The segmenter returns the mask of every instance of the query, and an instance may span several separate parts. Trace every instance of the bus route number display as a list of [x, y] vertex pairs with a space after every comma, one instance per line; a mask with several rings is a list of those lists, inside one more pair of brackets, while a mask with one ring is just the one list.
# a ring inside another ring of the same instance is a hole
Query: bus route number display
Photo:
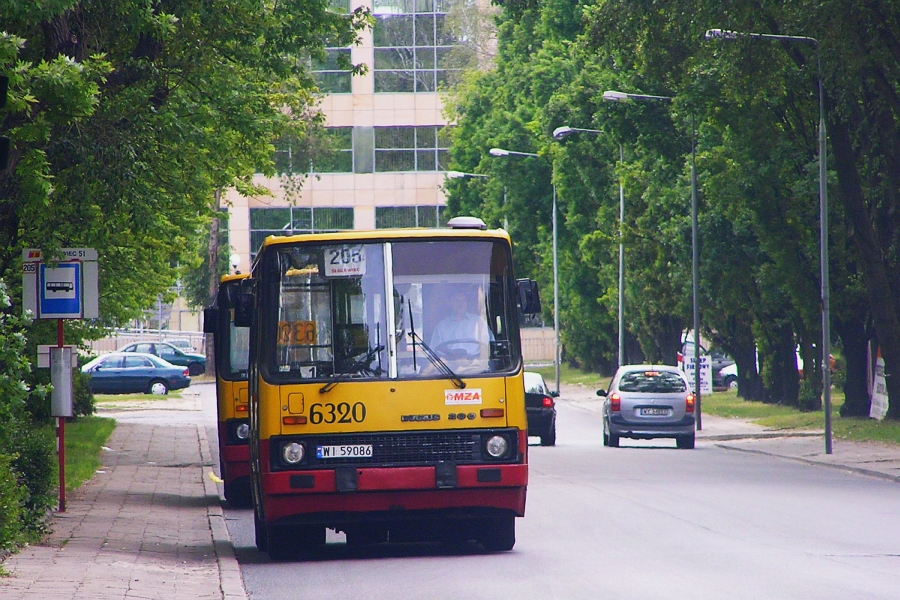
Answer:
[[315, 321], [280, 321], [278, 324], [278, 332], [277, 345], [281, 346], [298, 345], [315, 345], [317, 342], [317, 329]]
[[365, 253], [362, 245], [356, 245], [348, 246], [336, 246], [330, 247], [325, 250], [324, 271], [324, 277], [356, 277], [363, 276], [366, 271], [366, 266]]

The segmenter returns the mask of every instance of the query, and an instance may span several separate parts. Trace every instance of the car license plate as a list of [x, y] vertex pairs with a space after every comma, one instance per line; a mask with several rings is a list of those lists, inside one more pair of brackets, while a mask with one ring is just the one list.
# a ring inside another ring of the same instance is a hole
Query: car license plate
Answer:
[[638, 409], [641, 416], [667, 416], [669, 413], [669, 409], [660, 407], [647, 407]]
[[372, 445], [368, 444], [358, 444], [356, 445], [339, 445], [317, 446], [316, 455], [318, 459], [343, 458], [372, 457]]

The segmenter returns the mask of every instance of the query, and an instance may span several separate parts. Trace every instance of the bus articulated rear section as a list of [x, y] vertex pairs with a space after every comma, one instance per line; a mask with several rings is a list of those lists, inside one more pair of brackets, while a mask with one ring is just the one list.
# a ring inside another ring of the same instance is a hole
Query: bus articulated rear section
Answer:
[[538, 307], [533, 282], [513, 279], [510, 243], [505, 231], [447, 230], [387, 230], [269, 238], [260, 250], [251, 278], [253, 294], [244, 304], [250, 325], [250, 460], [257, 547], [276, 557], [311, 551], [324, 544], [326, 527], [345, 532], [349, 544], [426, 540], [465, 542], [475, 540], [491, 551], [511, 550], [515, 542], [515, 518], [524, 516], [527, 481], [527, 436], [518, 323], [520, 308], [529, 313]]
[[213, 334], [216, 383], [218, 443], [221, 475], [224, 481], [224, 493], [226, 501], [234, 507], [247, 507], [251, 506], [249, 450], [249, 408], [248, 385], [249, 331], [248, 327], [236, 327], [234, 321], [234, 306], [240, 290], [240, 284], [248, 275], [223, 275], [218, 291], [215, 305], [204, 310], [204, 332]]

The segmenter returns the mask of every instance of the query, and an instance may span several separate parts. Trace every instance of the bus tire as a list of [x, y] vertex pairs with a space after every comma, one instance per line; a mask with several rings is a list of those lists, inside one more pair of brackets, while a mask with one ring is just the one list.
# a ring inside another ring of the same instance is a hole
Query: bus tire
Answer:
[[252, 507], [252, 497], [248, 482], [244, 481], [233, 481], [224, 483], [224, 495], [225, 499], [232, 508], [248, 508]]
[[271, 525], [266, 527], [266, 533], [268, 544], [267, 552], [270, 558], [277, 561], [311, 557], [320, 552], [325, 545], [326, 535], [325, 527], [316, 525], [298, 526]]
[[266, 526], [260, 519], [255, 509], [254, 512], [255, 543], [259, 552], [266, 552], [268, 548], [268, 532]]
[[356, 547], [374, 545], [387, 542], [388, 538], [388, 533], [386, 528], [373, 525], [358, 525], [348, 528], [345, 532], [347, 545]]
[[267, 542], [267, 552], [270, 558], [276, 561], [285, 560], [296, 556], [296, 542], [291, 534], [291, 528], [270, 525], [265, 527]]
[[489, 519], [483, 532], [480, 540], [485, 549], [489, 552], [501, 552], [511, 550], [515, 544], [515, 516], [503, 516]]

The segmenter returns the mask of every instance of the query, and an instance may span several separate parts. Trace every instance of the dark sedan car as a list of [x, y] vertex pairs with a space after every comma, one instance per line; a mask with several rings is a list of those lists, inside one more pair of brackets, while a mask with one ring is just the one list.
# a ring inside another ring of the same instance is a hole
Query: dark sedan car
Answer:
[[174, 365], [180, 365], [187, 366], [191, 376], [195, 376], [205, 373], [206, 367], [206, 359], [205, 355], [185, 352], [166, 342], [135, 342], [123, 347], [119, 352], [134, 352], [152, 354]]
[[90, 375], [91, 392], [108, 394], [127, 393], [142, 393], [167, 394], [170, 389], [174, 390], [188, 387], [191, 382], [188, 369], [184, 366], [173, 365], [154, 355], [130, 352], [132, 353], [113, 353], [100, 356], [85, 364], [82, 368], [83, 373]]
[[555, 422], [556, 418], [555, 397], [558, 393], [549, 391], [543, 377], [538, 373], [525, 371], [524, 377], [528, 435], [540, 436], [542, 446], [555, 446], [556, 432]]

